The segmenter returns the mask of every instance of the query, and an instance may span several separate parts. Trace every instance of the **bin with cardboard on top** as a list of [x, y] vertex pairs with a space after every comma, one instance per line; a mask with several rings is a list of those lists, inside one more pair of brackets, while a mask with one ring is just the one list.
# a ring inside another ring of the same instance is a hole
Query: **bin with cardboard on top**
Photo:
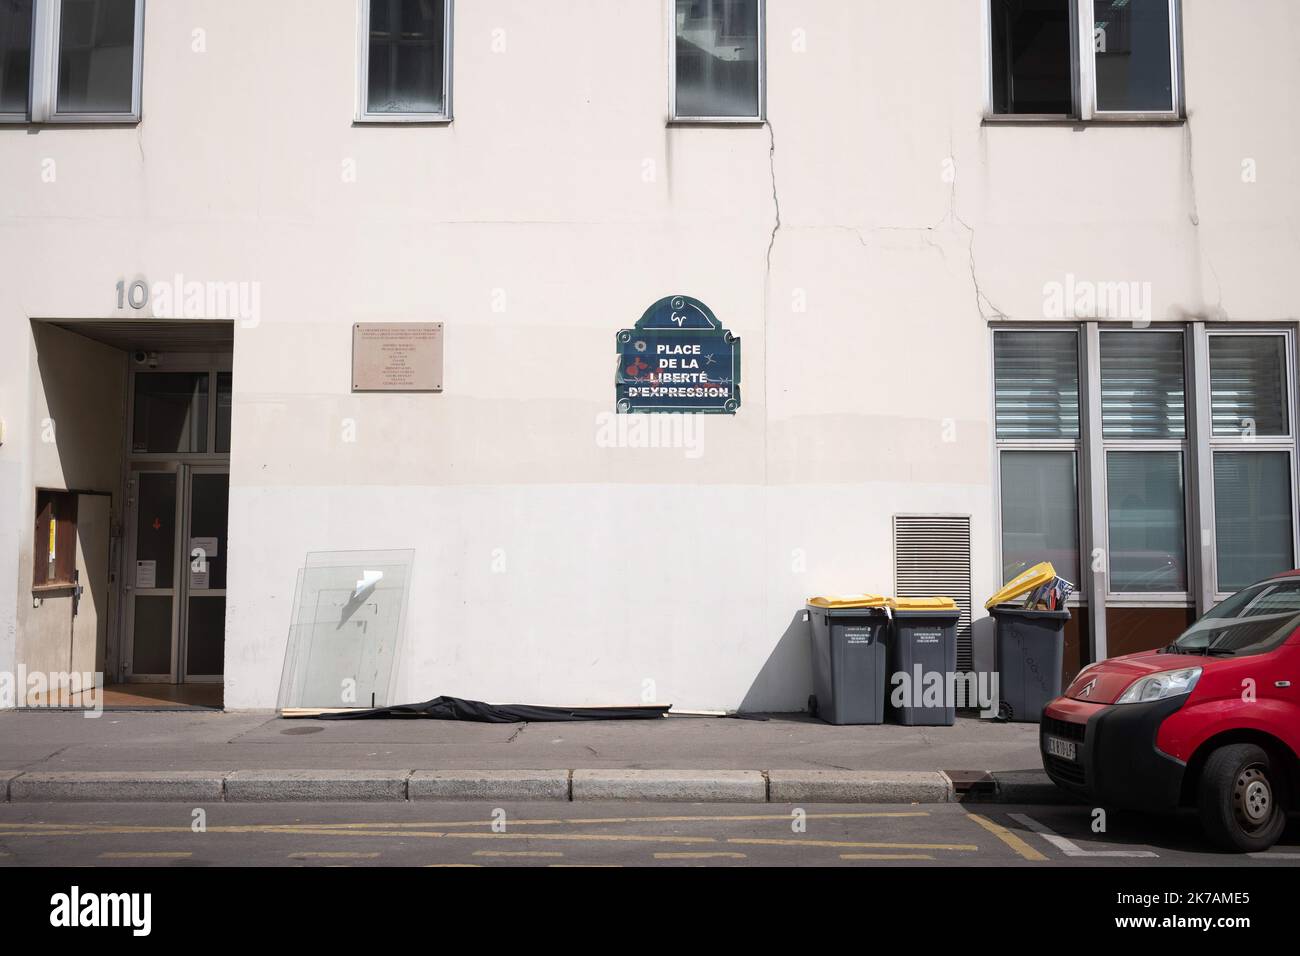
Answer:
[[811, 634], [814, 694], [809, 699], [809, 712], [827, 722], [838, 725], [883, 723], [887, 658], [886, 647], [889, 619], [885, 597], [861, 594], [845, 596], [813, 597], [807, 603]]
[[1062, 692], [1064, 628], [1071, 616], [1064, 604], [1075, 587], [1057, 575], [1050, 562], [1043, 562], [1017, 576], [986, 602], [985, 606], [995, 621], [995, 649], [999, 674], [1000, 716], [1011, 721], [1038, 723], [1045, 705]]
[[[947, 597], [900, 598], [888, 600], [892, 618], [888, 647], [890, 711], [891, 718], [904, 725], [927, 726], [953, 726], [956, 718], [956, 701], [949, 695], [956, 685], [951, 675], [956, 674], [956, 628], [961, 614], [955, 601]], [[895, 695], [901, 695], [902, 705], [893, 706]]]

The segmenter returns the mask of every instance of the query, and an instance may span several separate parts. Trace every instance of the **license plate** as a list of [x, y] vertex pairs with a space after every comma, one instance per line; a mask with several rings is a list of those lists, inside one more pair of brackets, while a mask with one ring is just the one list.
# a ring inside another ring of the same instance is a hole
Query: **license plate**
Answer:
[[1073, 761], [1077, 761], [1077, 746], [1076, 742], [1062, 739], [1051, 736], [1046, 736], [1046, 749], [1048, 754]]

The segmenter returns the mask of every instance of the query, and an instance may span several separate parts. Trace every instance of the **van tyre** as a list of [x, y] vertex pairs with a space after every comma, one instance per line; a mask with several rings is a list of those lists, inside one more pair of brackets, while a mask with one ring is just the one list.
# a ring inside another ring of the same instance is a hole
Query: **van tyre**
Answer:
[[1198, 807], [1202, 824], [1210, 839], [1223, 849], [1240, 852], [1259, 852], [1268, 849], [1281, 837], [1286, 825], [1286, 797], [1282, 769], [1275, 764], [1264, 749], [1254, 744], [1235, 744], [1221, 747], [1210, 754], [1199, 780]]

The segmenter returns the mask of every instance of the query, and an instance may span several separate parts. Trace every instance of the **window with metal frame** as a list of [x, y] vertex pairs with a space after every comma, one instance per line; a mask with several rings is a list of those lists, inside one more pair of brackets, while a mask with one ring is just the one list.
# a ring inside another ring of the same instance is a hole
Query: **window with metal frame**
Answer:
[[1080, 421], [1079, 336], [1075, 330], [1015, 330], [994, 331], [995, 430], [998, 447], [1002, 580], [1007, 580], [1034, 564], [1050, 560], [1061, 576], [1078, 583], [1080, 566], [1079, 457]]
[[0, 0], [0, 121], [29, 123], [132, 123], [140, 119], [144, 0]]
[[672, 119], [677, 121], [718, 122], [760, 122], [764, 116], [765, 87], [764, 0], [674, 0], [670, 74]]
[[1215, 593], [1222, 596], [1295, 565], [1295, 445], [1291, 408], [1291, 334], [1279, 331], [1213, 331], [1208, 333], [1211, 434], [1209, 440], [1213, 481]]
[[1186, 363], [1183, 330], [1105, 330], [1100, 333], [1100, 381], [1105, 464], [1108, 580], [1111, 593], [1185, 595], [1189, 590], [1187, 535], [1186, 424]]
[[987, 0], [989, 81], [988, 115], [1022, 119], [1176, 120], [1181, 114], [1179, 37], [1181, 0]]
[[452, 0], [359, 0], [358, 90], [356, 119], [360, 122], [446, 122], [451, 120], [451, 70]]

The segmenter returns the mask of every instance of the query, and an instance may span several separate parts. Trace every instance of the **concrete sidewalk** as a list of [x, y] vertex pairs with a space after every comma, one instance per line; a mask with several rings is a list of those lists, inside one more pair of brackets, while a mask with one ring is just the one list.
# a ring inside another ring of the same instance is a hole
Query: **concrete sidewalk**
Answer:
[[73, 712], [0, 712], [0, 800], [45, 802], [75, 800], [206, 800], [629, 799], [833, 802], [943, 802], [968, 796], [1019, 801], [1062, 798], [1041, 772], [1036, 725], [998, 723], [962, 718], [954, 727], [832, 726], [801, 715], [776, 715], [767, 720], [670, 717], [659, 720], [508, 724], [484, 724], [421, 720], [348, 721], [286, 720], [271, 716], [206, 712], [107, 712], [95, 720]]

